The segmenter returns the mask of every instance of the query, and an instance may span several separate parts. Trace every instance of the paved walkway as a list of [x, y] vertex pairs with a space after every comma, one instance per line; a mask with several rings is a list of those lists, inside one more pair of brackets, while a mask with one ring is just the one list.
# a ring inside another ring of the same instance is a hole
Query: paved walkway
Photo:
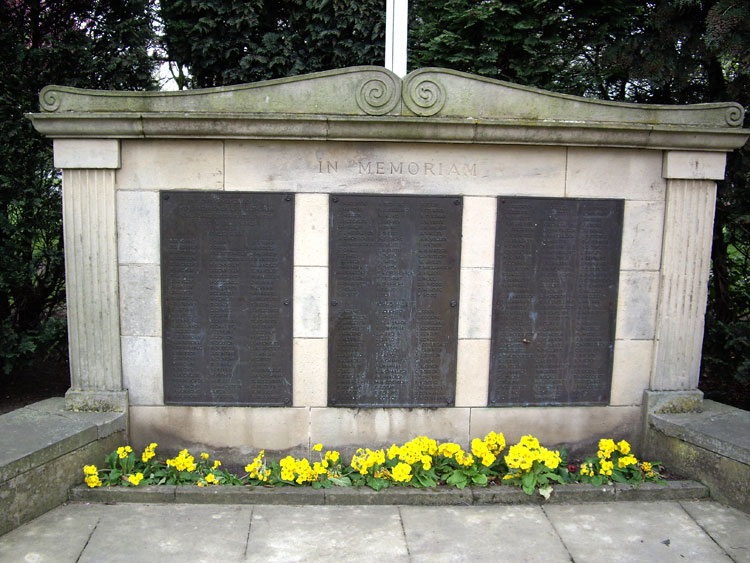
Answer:
[[529, 506], [273, 506], [221, 505], [71, 504], [60, 507], [0, 538], [0, 562], [177, 562], [302, 561], [351, 560], [359, 562], [422, 561], [515, 561], [576, 562], [651, 561], [750, 562], [750, 515], [711, 501], [661, 501]]

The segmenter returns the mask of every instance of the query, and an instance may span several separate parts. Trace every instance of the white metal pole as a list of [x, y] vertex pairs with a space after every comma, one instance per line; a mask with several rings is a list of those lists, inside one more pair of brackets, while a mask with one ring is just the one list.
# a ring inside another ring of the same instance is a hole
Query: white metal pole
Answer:
[[385, 67], [392, 71], [400, 77], [405, 77], [407, 69], [407, 45], [408, 23], [408, 0], [386, 0], [386, 34], [385, 57]]

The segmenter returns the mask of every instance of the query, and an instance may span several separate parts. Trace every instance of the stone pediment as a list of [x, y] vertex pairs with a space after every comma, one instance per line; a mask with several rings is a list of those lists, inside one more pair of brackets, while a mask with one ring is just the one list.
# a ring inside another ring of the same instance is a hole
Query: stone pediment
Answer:
[[134, 137], [165, 138], [184, 137], [411, 141], [626, 146], [656, 148], [694, 148], [729, 150], [743, 145], [749, 131], [741, 129], [745, 110], [738, 104], [732, 102], [676, 106], [618, 103], [560, 94], [445, 69], [419, 69], [402, 79], [384, 68], [367, 66], [341, 69], [288, 78], [217, 88], [167, 92], [133, 92], [88, 90], [49, 85], [40, 94], [41, 113], [29, 115], [40, 132], [53, 137]]

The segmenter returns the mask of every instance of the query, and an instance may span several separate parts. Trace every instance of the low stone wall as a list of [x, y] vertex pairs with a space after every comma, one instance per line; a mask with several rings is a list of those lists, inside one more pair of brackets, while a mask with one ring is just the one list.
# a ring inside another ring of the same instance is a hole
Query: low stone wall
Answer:
[[126, 441], [126, 414], [119, 412], [99, 413], [65, 411], [64, 398], [52, 398], [0, 416], [0, 515], [0, 535], [7, 532], [65, 502], [70, 488], [83, 481], [82, 466], [101, 459]]
[[647, 459], [657, 459], [670, 468], [689, 478], [697, 480], [709, 487], [711, 498], [750, 513], [750, 412], [711, 401], [704, 401], [702, 412], [684, 413], [659, 412], [648, 415], [648, 427], [644, 440], [644, 454]]

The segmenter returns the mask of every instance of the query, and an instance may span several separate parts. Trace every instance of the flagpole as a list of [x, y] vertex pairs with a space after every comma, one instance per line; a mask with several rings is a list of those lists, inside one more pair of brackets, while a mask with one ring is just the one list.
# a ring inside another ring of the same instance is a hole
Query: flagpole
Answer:
[[386, 0], [386, 33], [385, 56], [385, 67], [392, 71], [399, 76], [403, 78], [406, 74], [407, 70], [407, 45], [408, 23], [408, 0]]

